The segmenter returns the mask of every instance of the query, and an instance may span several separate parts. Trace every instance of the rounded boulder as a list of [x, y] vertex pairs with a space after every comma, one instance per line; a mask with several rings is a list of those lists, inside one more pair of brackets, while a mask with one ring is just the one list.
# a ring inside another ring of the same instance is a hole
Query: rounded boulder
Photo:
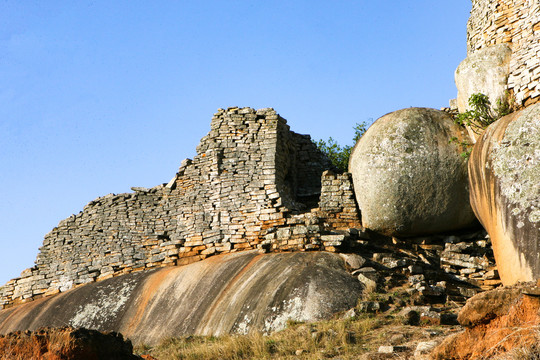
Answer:
[[471, 204], [478, 218], [491, 237], [497, 267], [503, 284], [508, 285], [521, 281], [531, 281], [540, 278], [540, 104], [535, 104], [523, 110], [506, 116], [489, 126], [477, 142], [471, 154], [469, 165], [469, 171], [471, 194]]
[[358, 141], [351, 153], [349, 170], [352, 174], [356, 197], [361, 213], [363, 226], [370, 229], [384, 234], [396, 236], [412, 236], [436, 233], [468, 227], [475, 223], [475, 217], [470, 205], [467, 178], [467, 161], [461, 154], [465, 150], [457, 143], [450, 143], [450, 139], [454, 137], [460, 142], [470, 142], [466, 130], [456, 125], [448, 114], [439, 110], [424, 108], [407, 108], [386, 115], [378, 119]]

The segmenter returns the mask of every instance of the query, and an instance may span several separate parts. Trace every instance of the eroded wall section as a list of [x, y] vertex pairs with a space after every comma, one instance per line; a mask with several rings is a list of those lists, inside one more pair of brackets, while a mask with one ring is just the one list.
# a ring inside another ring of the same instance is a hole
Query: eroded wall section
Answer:
[[62, 221], [46, 236], [34, 266], [0, 288], [0, 307], [67, 290], [75, 286], [129, 272], [170, 265], [182, 265], [203, 259], [211, 255], [249, 249], [258, 249], [262, 252], [296, 250], [334, 250], [344, 241], [344, 235], [334, 231], [360, 226], [359, 217], [349, 174], [337, 174], [327, 171], [331, 166], [328, 160], [316, 147], [308, 136], [291, 132], [285, 120], [272, 109], [231, 108], [218, 110], [212, 119], [210, 132], [200, 141], [195, 158], [184, 161], [172, 182], [149, 189], [133, 187], [134, 193], [110, 194], [90, 202], [80, 213]]

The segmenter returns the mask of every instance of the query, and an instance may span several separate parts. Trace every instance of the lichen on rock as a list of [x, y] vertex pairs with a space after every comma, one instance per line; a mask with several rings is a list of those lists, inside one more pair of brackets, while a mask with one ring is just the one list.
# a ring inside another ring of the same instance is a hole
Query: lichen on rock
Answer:
[[469, 170], [471, 193], [471, 203], [477, 216], [492, 238], [495, 256], [503, 283], [507, 285], [520, 281], [532, 281], [540, 276], [540, 105], [536, 104], [504, 117], [488, 127], [473, 149], [469, 163]]
[[466, 160], [460, 156], [462, 149], [455, 144], [450, 144], [449, 141], [453, 136], [465, 142], [470, 140], [465, 131], [454, 123], [448, 114], [434, 109], [420, 108], [409, 108], [390, 113], [377, 120], [357, 143], [351, 154], [349, 170], [352, 174], [357, 201], [362, 215], [362, 222], [365, 227], [388, 235], [405, 236], [434, 233], [467, 227], [474, 223], [475, 219], [469, 204]]
[[540, 107], [533, 106], [524, 110], [516, 120], [510, 123], [506, 129], [504, 139], [493, 147], [492, 159], [493, 172], [500, 183], [502, 195], [506, 198], [512, 208], [513, 216], [529, 211], [529, 222], [540, 222]]

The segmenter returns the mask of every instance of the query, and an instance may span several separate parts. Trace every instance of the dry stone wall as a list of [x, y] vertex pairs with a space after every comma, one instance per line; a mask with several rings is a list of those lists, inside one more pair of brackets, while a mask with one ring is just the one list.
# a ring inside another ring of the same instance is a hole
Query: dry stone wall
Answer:
[[536, 0], [473, 0], [471, 14], [467, 27], [467, 36], [468, 54], [470, 55], [476, 51], [497, 44], [506, 43], [512, 48], [508, 82], [508, 89], [512, 91], [518, 105], [527, 105], [537, 102], [540, 98], [540, 2]]
[[316, 147], [308, 136], [291, 132], [285, 120], [272, 109], [230, 108], [218, 110], [212, 119], [210, 132], [200, 141], [195, 158], [184, 160], [175, 178], [168, 183], [151, 188], [132, 188], [133, 193], [107, 195], [90, 202], [81, 212], [62, 221], [46, 236], [34, 266], [0, 288], [0, 306], [2, 307], [67, 290], [79, 285], [130, 272], [163, 266], [187, 264], [213, 255], [248, 249], [258, 249], [263, 252], [297, 250], [336, 250], [347, 238], [346, 229], [360, 227], [359, 216], [349, 174], [335, 174], [328, 170], [331, 166], [328, 160]]

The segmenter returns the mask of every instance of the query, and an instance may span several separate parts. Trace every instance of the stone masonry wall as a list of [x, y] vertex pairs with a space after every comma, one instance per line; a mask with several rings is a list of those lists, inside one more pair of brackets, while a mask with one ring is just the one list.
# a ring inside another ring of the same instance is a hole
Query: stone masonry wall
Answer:
[[510, 73], [508, 81], [508, 89], [512, 91], [518, 105], [526, 106], [536, 102], [540, 99], [540, 2], [536, 0], [473, 0], [471, 14], [467, 27], [467, 42], [469, 55], [480, 49], [496, 44], [506, 43], [512, 48], [512, 54], [510, 62]]
[[184, 160], [174, 179], [166, 185], [160, 185], [150, 189], [132, 188], [135, 193], [111, 194], [92, 201], [79, 213], [60, 222], [45, 238], [34, 266], [0, 288], [0, 308], [67, 290], [72, 287], [122, 274], [161, 266], [180, 265], [200, 260], [212, 255], [248, 249], [264, 251], [313, 250], [335, 250], [342, 245], [347, 236], [346, 229], [360, 226], [359, 216], [349, 174], [335, 174], [325, 170], [331, 167], [327, 158], [318, 150], [309, 137], [291, 132], [285, 120], [272, 109], [231, 108], [218, 110], [212, 119], [210, 132], [200, 141], [195, 158]]

